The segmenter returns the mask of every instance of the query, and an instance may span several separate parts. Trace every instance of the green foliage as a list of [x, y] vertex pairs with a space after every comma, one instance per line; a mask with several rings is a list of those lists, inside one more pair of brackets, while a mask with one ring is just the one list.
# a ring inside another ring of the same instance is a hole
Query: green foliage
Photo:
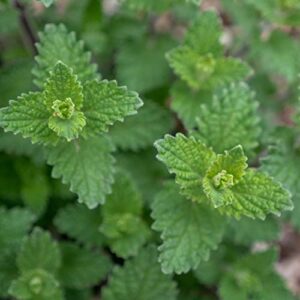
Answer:
[[181, 77], [192, 89], [212, 89], [225, 83], [237, 80], [246, 76], [251, 72], [248, 66], [239, 60], [232, 58], [226, 58], [222, 57], [222, 48], [219, 42], [221, 31], [219, 21], [215, 13], [208, 12], [202, 14], [194, 23], [186, 35], [184, 44], [170, 51], [167, 56], [169, 62], [175, 73]]
[[96, 70], [96, 65], [90, 63], [91, 61], [91, 53], [84, 50], [84, 45], [82, 41], [77, 41], [76, 36], [74, 32], [69, 33], [65, 26], [61, 24], [57, 26], [49, 23], [45, 28], [44, 32], [39, 34], [40, 41], [37, 45], [37, 47], [39, 54], [36, 58], [37, 64], [32, 71], [35, 78], [35, 83], [38, 87], [42, 88], [50, 72], [57, 61], [61, 61], [70, 67], [78, 77], [79, 80], [83, 82], [97, 78], [99, 79], [99, 75]]
[[150, 146], [154, 143], [154, 141], [163, 136], [165, 133], [170, 131], [173, 126], [173, 122], [171, 114], [164, 108], [159, 106], [155, 102], [147, 100], [144, 106], [140, 110], [138, 114], [129, 118], [123, 123], [119, 123], [114, 125], [110, 132], [111, 137], [114, 144], [119, 148], [123, 150], [132, 150], [136, 151]]
[[141, 251], [138, 256], [126, 262], [123, 268], [116, 266], [109, 280], [108, 286], [103, 290], [103, 300], [128, 300], [132, 299], [149, 300], [159, 300], [168, 299], [172, 300], [176, 298], [177, 291], [174, 283], [169, 276], [165, 275], [161, 272], [159, 264], [157, 262], [157, 253], [152, 246]]
[[25, 209], [15, 207], [15, 208], [8, 210], [1, 206], [0, 211], [0, 248], [1, 254], [5, 254], [5, 252], [13, 252], [18, 251], [23, 239], [26, 235], [31, 227], [35, 219], [33, 214], [29, 211]]
[[124, 258], [137, 254], [140, 248], [146, 241], [149, 235], [149, 230], [142, 218], [142, 199], [140, 194], [129, 176], [123, 173], [117, 173], [116, 181], [113, 186], [112, 194], [108, 196], [102, 212], [103, 221], [100, 227], [100, 230], [107, 239], [107, 242], [113, 252], [119, 256]]
[[[99, 228], [102, 221], [101, 210], [98, 208], [91, 210], [86, 207], [87, 206], [77, 204], [77, 205], [71, 204], [61, 209], [58, 213], [54, 220], [54, 222], [60, 232], [67, 235], [72, 238], [77, 240], [80, 243], [90, 247], [93, 246], [101, 246], [104, 240], [104, 236], [100, 233]], [[88, 228], [88, 230], [85, 229]]]
[[299, 192], [300, 160], [299, 147], [300, 121], [299, 80], [300, 66], [299, 55], [300, 11], [299, 0], [232, 0], [212, 1], [190, 0], [86, 0], [76, 1], [54, 0], [0, 0], [0, 299], [11, 300], [217, 300], [290, 300], [299, 298], [298, 278], [291, 278], [290, 265], [294, 268], [299, 250], [300, 208]]
[[226, 88], [221, 91], [220, 95], [214, 95], [212, 101], [206, 104], [201, 105], [200, 111], [197, 115], [196, 123], [199, 130], [192, 133], [196, 137], [201, 140], [207, 145], [213, 148], [217, 153], [233, 147], [240, 143], [241, 143], [247, 155], [253, 155], [253, 151], [258, 145], [258, 138], [261, 131], [259, 124], [260, 119], [257, 115], [257, 108], [258, 104], [254, 99], [253, 93], [245, 84], [241, 83], [236, 85], [232, 84], [228, 89]]
[[245, 157], [241, 146], [237, 146], [224, 154], [220, 154], [216, 155], [212, 150], [193, 137], [188, 138], [181, 134], [178, 134], [174, 137], [167, 134], [163, 140], [157, 141], [155, 145], [158, 151], [158, 159], [165, 163], [170, 173], [176, 174], [176, 182], [180, 185], [181, 193], [194, 201], [201, 203], [210, 203], [214, 208], [218, 208], [221, 213], [239, 218], [242, 215], [254, 218], [264, 219], [267, 213], [280, 214], [282, 210], [289, 210], [293, 208], [289, 192], [283, 188], [280, 184], [267, 175], [256, 170], [250, 168], [246, 170], [247, 166]]
[[80, 203], [84, 203], [90, 208], [94, 208], [100, 203], [104, 203], [105, 195], [111, 191], [111, 184], [113, 181], [113, 175], [114, 169], [113, 167], [114, 159], [111, 154], [112, 148], [110, 141], [105, 138], [98, 137], [98, 139], [93, 139], [77, 141], [74, 143], [61, 143], [56, 148], [47, 148], [47, 160], [48, 164], [53, 165], [52, 176], [55, 178], [62, 178], [63, 183], [70, 185], [70, 190], [78, 194], [78, 200]]
[[221, 278], [219, 295], [225, 300], [234, 299], [245, 300], [250, 298], [248, 297], [255, 297], [255, 299], [295, 299], [287, 289], [282, 280], [273, 268], [273, 264], [277, 257], [275, 251], [270, 250], [265, 252], [253, 254], [243, 257], [235, 263], [233, 265], [231, 270]]
[[158, 194], [152, 206], [153, 211], [152, 216], [155, 221], [153, 224], [153, 229], [161, 232], [161, 237], [164, 243], [159, 247], [160, 253], [159, 260], [162, 264], [162, 269], [164, 273], [168, 273], [175, 272], [179, 274], [188, 272], [191, 269], [195, 269], [202, 260], [208, 260], [210, 251], [216, 248], [221, 240], [225, 223], [223, 218], [208, 207], [188, 200], [179, 194], [178, 188], [172, 183], [169, 183], [162, 192]]
[[62, 265], [58, 272], [58, 276], [62, 284], [63, 285], [69, 288], [73, 288], [80, 289], [89, 287], [94, 285], [98, 283], [101, 279], [105, 278], [105, 276], [109, 271], [111, 266], [111, 262], [106, 256], [99, 252], [95, 251], [91, 251], [84, 248], [81, 248], [71, 243], [64, 242], [60, 246], [62, 257]]

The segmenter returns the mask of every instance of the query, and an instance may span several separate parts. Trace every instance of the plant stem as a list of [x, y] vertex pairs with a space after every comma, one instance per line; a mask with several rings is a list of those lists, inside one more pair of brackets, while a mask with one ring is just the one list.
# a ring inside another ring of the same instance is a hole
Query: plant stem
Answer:
[[37, 51], [35, 46], [36, 40], [36, 38], [29, 21], [28, 18], [25, 5], [23, 4], [18, 0], [13, 0], [13, 4], [17, 11], [18, 9], [19, 13], [19, 18], [25, 37], [33, 53], [33, 54], [37, 54]]

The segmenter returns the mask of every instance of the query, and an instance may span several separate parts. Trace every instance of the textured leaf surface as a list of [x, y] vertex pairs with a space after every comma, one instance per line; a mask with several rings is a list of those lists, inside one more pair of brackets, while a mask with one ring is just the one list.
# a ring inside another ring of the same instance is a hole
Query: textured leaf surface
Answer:
[[41, 269], [52, 274], [56, 272], [60, 265], [61, 261], [60, 251], [58, 246], [56, 242], [50, 236], [49, 232], [44, 231], [39, 228], [35, 228], [31, 235], [24, 240], [22, 247], [17, 259], [17, 263], [19, 268], [22, 273], [33, 270], [37, 269]]
[[95, 80], [87, 82], [84, 86], [84, 92], [85, 102], [82, 110], [87, 118], [86, 130], [87, 134], [91, 134], [95, 135], [108, 130], [108, 126], [112, 125], [117, 121], [123, 121], [124, 117], [136, 114], [138, 108], [142, 106], [143, 104], [137, 93], [128, 91], [126, 87], [119, 87], [115, 81], [108, 81], [104, 80], [99, 82]]
[[61, 100], [62, 101], [68, 98], [70, 98], [75, 105], [76, 109], [80, 109], [82, 105], [83, 100], [82, 87], [80, 83], [77, 79], [76, 75], [73, 74], [73, 70], [66, 65], [60, 61], [58, 61], [50, 72], [50, 76], [45, 83], [44, 89], [44, 100], [48, 110], [52, 111], [53, 102], [57, 100]]
[[211, 101], [212, 95], [211, 91], [202, 91], [204, 90], [197, 91], [191, 90], [185, 83], [181, 81], [177, 81], [171, 88], [171, 95], [172, 99], [171, 106], [172, 110], [176, 112], [178, 116], [183, 122], [186, 128], [190, 129], [196, 126], [196, 119], [200, 114], [202, 109], [200, 105]]
[[232, 203], [234, 196], [230, 188], [237, 184], [245, 174], [245, 170], [248, 166], [246, 162], [247, 158], [244, 154], [243, 150], [241, 146], [236, 146], [230, 150], [225, 152], [225, 154], [218, 154], [216, 159], [209, 167], [203, 180], [203, 188], [206, 195], [213, 205], [215, 207], [230, 205]]
[[163, 140], [156, 141], [155, 145], [158, 151], [158, 154], [157, 158], [163, 162], [167, 167], [170, 173], [174, 173], [176, 177], [176, 182], [180, 185], [182, 192], [190, 198], [200, 201], [203, 197], [205, 198], [202, 187], [202, 180], [210, 164], [216, 157], [215, 153], [193, 137], [188, 138], [181, 134], [178, 134], [174, 137], [167, 134]]
[[45, 143], [43, 144], [55, 143], [58, 141], [58, 137], [56, 135], [48, 126], [49, 113], [43, 101], [43, 97], [41, 93], [36, 92], [36, 93], [23, 94], [15, 101], [10, 101], [9, 106], [1, 109], [0, 112], [0, 124], [4, 129], [6, 131], [10, 131], [16, 134], [20, 133], [24, 138], [31, 138], [33, 143]]
[[37, 86], [42, 87], [48, 76], [49, 72], [58, 61], [60, 61], [72, 68], [74, 72], [78, 77], [79, 80], [84, 82], [96, 78], [100, 78], [96, 71], [96, 66], [91, 63], [91, 55], [89, 52], [85, 52], [83, 41], [77, 41], [76, 36], [74, 32], [69, 33], [64, 25], [57, 25], [49, 24], [45, 26], [44, 32], [39, 34], [40, 41], [37, 45], [37, 47], [39, 54], [36, 58], [37, 64], [33, 71], [35, 78], [35, 82]]
[[2, 207], [0, 209], [0, 253], [8, 253], [12, 251], [18, 250], [21, 244], [23, 239], [31, 227], [35, 219], [33, 214], [29, 211], [25, 209], [19, 208], [14, 208], [9, 210]]
[[152, 89], [158, 88], [166, 84], [170, 79], [170, 69], [165, 58], [165, 53], [173, 47], [174, 42], [166, 36], [162, 36], [155, 39], [151, 38], [147, 37], [134, 41], [128, 42], [120, 48], [116, 58], [116, 75], [119, 83], [127, 86], [131, 89], [140, 93], [148, 91]]
[[206, 206], [189, 200], [180, 195], [177, 187], [173, 184], [168, 184], [163, 192], [158, 194], [152, 206], [152, 216], [155, 221], [153, 225], [153, 229], [161, 232], [161, 237], [163, 242], [159, 249], [161, 253], [159, 259], [162, 265], [162, 269], [164, 273], [186, 273], [191, 269], [195, 269], [201, 261], [208, 259], [211, 250], [216, 249], [222, 237], [224, 228], [224, 219], [217, 213]]
[[61, 251], [62, 255], [62, 265], [58, 272], [58, 278], [60, 278], [60, 282], [66, 287], [80, 289], [89, 287], [94, 285], [100, 282], [100, 280], [104, 279], [111, 267], [111, 263], [107, 256], [100, 252], [94, 251], [93, 252], [84, 248], [81, 248], [71, 243], [64, 242], [60, 246]]
[[55, 217], [54, 222], [60, 232], [65, 234], [72, 238], [76, 239], [80, 243], [84, 244], [88, 246], [101, 246], [103, 243], [104, 237], [99, 230], [102, 220], [101, 212], [100, 207], [92, 210], [81, 204], [75, 205], [69, 205], [61, 209]]
[[155, 102], [147, 100], [145, 104], [140, 110], [138, 114], [127, 119], [122, 123], [115, 124], [110, 131], [110, 136], [112, 140], [115, 145], [123, 150], [133, 150], [135, 151], [152, 145], [154, 141], [163, 136], [163, 135], [171, 130], [173, 123], [171, 114], [164, 108], [156, 104]]
[[142, 206], [143, 204], [141, 195], [134, 184], [131, 178], [125, 173], [119, 172], [116, 177], [116, 180], [112, 188], [112, 194], [109, 195], [105, 204], [102, 210], [103, 222], [99, 230], [108, 238], [108, 243], [112, 250], [114, 252], [119, 256], [125, 258], [129, 256], [136, 255], [141, 247], [146, 241], [150, 233], [150, 232], [146, 224], [142, 218]]
[[250, 298], [262, 300], [279, 300], [286, 299], [290, 300], [295, 299], [287, 288], [284, 282], [275, 271], [273, 265], [277, 257], [275, 252], [271, 250], [268, 251], [254, 254], [243, 257], [236, 262], [232, 267], [230, 271], [226, 273], [221, 281], [219, 292], [222, 299], [227, 300], [246, 300]]
[[224, 52], [220, 43], [221, 31], [221, 24], [220, 20], [215, 12], [205, 12], [200, 14], [197, 18], [192, 24], [188, 30], [185, 39], [184, 44], [197, 51], [201, 55], [205, 54], [210, 53], [214, 55], [220, 55]]
[[138, 256], [125, 262], [125, 264], [122, 268], [118, 266], [115, 267], [107, 285], [103, 291], [103, 300], [131, 300], [135, 299], [144, 300], [175, 300], [177, 293], [175, 284], [169, 276], [163, 274], [160, 269], [160, 266], [157, 261], [157, 254], [154, 248], [150, 247], [141, 251]]
[[203, 141], [206, 145], [211, 146], [218, 154], [241, 143], [247, 155], [248, 154], [253, 154], [253, 150], [258, 146], [258, 138], [261, 131], [259, 124], [260, 120], [257, 114], [257, 108], [258, 104], [254, 99], [254, 94], [244, 82], [239, 84], [231, 84], [229, 88], [224, 88], [220, 94], [215, 95], [210, 103], [207, 103], [201, 106], [196, 122], [199, 129], [198, 131], [191, 133], [195, 136]]
[[299, 196], [300, 190], [300, 180], [299, 182], [300, 170], [299, 168], [300, 164], [300, 156], [296, 147], [297, 143], [294, 139], [295, 132], [291, 130], [281, 128], [282, 133], [280, 134], [276, 133], [277, 141], [270, 147], [268, 151], [268, 155], [262, 160], [262, 170], [266, 172], [272, 176], [277, 180], [283, 184], [292, 194], [292, 198], [295, 205], [295, 209], [291, 213], [291, 219], [293, 224], [299, 228], [300, 228], [300, 221], [299, 217], [300, 213], [300, 200]]
[[293, 206], [290, 193], [286, 190], [277, 182], [267, 175], [263, 173], [250, 169], [241, 180], [239, 183], [232, 187], [232, 191], [234, 195], [234, 199], [231, 205], [220, 210], [226, 213], [238, 217], [242, 214], [252, 218], [257, 217], [264, 220], [267, 214], [272, 213], [276, 215], [280, 215], [282, 210], [291, 210]]
[[49, 148], [47, 152], [47, 160], [49, 164], [53, 166], [52, 175], [55, 178], [62, 178], [63, 183], [70, 185], [70, 190], [78, 195], [78, 201], [85, 204], [90, 208], [94, 208], [101, 203], [103, 204], [105, 200], [105, 195], [111, 191], [111, 185], [113, 181], [114, 164], [114, 160], [111, 155], [112, 147], [110, 141], [103, 137], [99, 137], [94, 139], [84, 140], [80, 140], [70, 143], [62, 143], [53, 148]]
[[228, 58], [214, 58], [211, 53], [204, 55], [199, 54], [197, 51], [187, 46], [180, 46], [168, 52], [167, 57], [171, 67], [173, 68], [175, 73], [189, 85], [192, 89], [213, 89], [227, 83], [234, 81], [241, 80], [248, 76], [251, 72], [247, 64], [238, 59], [230, 57]]
[[37, 270], [28, 271], [22, 274], [17, 280], [13, 281], [11, 287], [10, 285], [9, 293], [13, 296], [20, 300], [53, 300], [51, 299], [59, 300], [63, 300], [63, 295], [61, 290], [60, 290], [58, 281], [53, 277], [53, 275], [48, 273], [43, 270]]

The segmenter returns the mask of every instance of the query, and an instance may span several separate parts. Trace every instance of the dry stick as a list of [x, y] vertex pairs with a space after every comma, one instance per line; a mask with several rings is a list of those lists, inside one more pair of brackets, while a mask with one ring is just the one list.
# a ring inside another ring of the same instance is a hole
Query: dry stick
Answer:
[[33, 53], [33, 54], [37, 54], [37, 50], [35, 46], [36, 40], [35, 34], [34, 33], [32, 29], [26, 13], [26, 8], [24, 4], [23, 4], [18, 0], [13, 0], [13, 4], [17, 11], [18, 9], [19, 13], [19, 19], [22, 26], [23, 31], [26, 39]]

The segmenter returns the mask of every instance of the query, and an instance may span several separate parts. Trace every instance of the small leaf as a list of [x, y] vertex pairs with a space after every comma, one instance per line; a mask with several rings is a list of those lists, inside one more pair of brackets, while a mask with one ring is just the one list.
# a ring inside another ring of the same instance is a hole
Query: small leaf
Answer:
[[59, 287], [59, 284], [53, 276], [45, 271], [37, 269], [38, 270], [34, 270], [28, 271], [21, 275], [18, 279], [13, 281], [9, 289], [10, 294], [18, 299], [23, 300], [33, 300], [37, 299], [42, 300], [53, 300], [51, 299], [59, 300], [63, 300], [62, 292]]
[[220, 284], [219, 293], [222, 299], [227, 300], [247, 300], [250, 298], [269, 300], [280, 300], [284, 299], [291, 300], [294, 298], [279, 275], [275, 271], [273, 265], [277, 257], [276, 252], [272, 250], [269, 250], [264, 252], [252, 254], [239, 258], [229, 269], [223, 276]]
[[35, 219], [34, 215], [29, 211], [25, 209], [15, 207], [9, 210], [4, 208], [5, 207], [0, 207], [0, 253], [7, 253], [17, 251], [22, 243], [22, 240], [26, 235], [32, 226]]
[[73, 74], [73, 70], [60, 61], [55, 64], [54, 69], [50, 72], [50, 76], [45, 83], [44, 88], [44, 98], [45, 104], [50, 112], [53, 112], [53, 105], [56, 100], [64, 101], [69, 98], [74, 104], [76, 110], [80, 110], [82, 106], [83, 100], [83, 95], [82, 91], [83, 89], [80, 83], [77, 79], [76, 75]]
[[231, 204], [220, 209], [223, 213], [239, 217], [243, 215], [253, 218], [257, 217], [264, 220], [267, 214], [272, 213], [279, 216], [283, 210], [289, 210], [293, 209], [293, 205], [290, 193], [286, 190], [277, 182], [267, 175], [250, 168], [240, 181], [240, 182], [231, 188], [234, 196], [234, 199]]
[[102, 217], [100, 207], [92, 210], [87, 208], [85, 205], [79, 204], [73, 205], [73, 204], [65, 207], [59, 210], [54, 220], [54, 222], [60, 232], [65, 234], [83, 244], [89, 247], [97, 246], [101, 246], [105, 238], [99, 230], [102, 221]]
[[85, 132], [89, 135], [97, 135], [102, 132], [106, 132], [109, 126], [114, 124], [117, 121], [123, 122], [124, 117], [136, 114], [138, 108], [142, 106], [143, 104], [137, 93], [128, 91], [126, 87], [119, 87], [115, 81], [109, 81], [105, 80], [103, 81], [89, 81], [84, 86], [84, 95], [85, 99], [83, 108], [82, 110], [86, 117], [86, 125]]
[[114, 165], [114, 159], [111, 154], [112, 146], [109, 140], [104, 137], [97, 137], [97, 138], [86, 140], [77, 140], [73, 142], [59, 144], [54, 148], [47, 148], [47, 163], [53, 166], [52, 175], [55, 178], [62, 178], [63, 183], [70, 185], [70, 190], [73, 192], [78, 194], [78, 201], [85, 204], [90, 208], [94, 208], [99, 204], [103, 204], [105, 200], [105, 196], [111, 191], [111, 185], [113, 181]]
[[124, 267], [115, 266], [106, 287], [104, 287], [102, 296], [104, 300], [131, 300], [135, 299], [144, 300], [175, 300], [177, 295], [176, 287], [170, 276], [165, 275], [161, 272], [160, 267], [157, 261], [157, 255], [156, 250], [152, 247], [141, 250], [137, 257], [126, 261]]
[[167, 134], [163, 140], [156, 141], [155, 146], [159, 152], [157, 158], [163, 162], [167, 167], [170, 173], [174, 173], [176, 177], [176, 182], [180, 185], [182, 193], [188, 197], [197, 201], [205, 200], [206, 198], [203, 191], [202, 185], [202, 181], [209, 166], [216, 159], [216, 154], [210, 149], [203, 144], [192, 137], [188, 138], [181, 134], [178, 134], [174, 137]]
[[62, 285], [69, 288], [83, 289], [95, 285], [105, 278], [111, 267], [111, 263], [108, 257], [102, 253], [97, 251], [91, 251], [84, 248], [80, 248], [72, 243], [65, 242], [60, 245], [62, 256], [62, 265], [58, 272], [58, 277]]
[[225, 221], [218, 212], [214, 212], [213, 210], [206, 206], [189, 200], [180, 195], [178, 189], [173, 183], [169, 183], [162, 192], [158, 194], [152, 206], [152, 216], [155, 221], [152, 227], [155, 230], [161, 232], [161, 237], [163, 242], [159, 249], [161, 253], [159, 259], [162, 265], [162, 269], [164, 273], [170, 273], [174, 272], [180, 274], [196, 268], [201, 261], [206, 261], [209, 257], [211, 250], [216, 249], [221, 240], [224, 229]]
[[100, 231], [107, 237], [108, 243], [114, 253], [121, 257], [125, 258], [137, 254], [142, 245], [145, 243], [149, 236], [150, 232], [146, 224], [142, 218], [142, 208], [143, 204], [141, 195], [134, 184], [131, 178], [125, 173], [119, 172], [116, 177], [116, 181], [112, 188], [112, 194], [109, 195], [105, 204], [102, 209], [103, 221], [102, 225], [100, 227]]
[[51, 274], [54, 274], [60, 266], [61, 260], [60, 252], [57, 244], [51, 237], [49, 233], [44, 231], [39, 228], [35, 228], [31, 235], [24, 240], [22, 247], [17, 259], [17, 263], [19, 268], [22, 273], [39, 269], [43, 270]]
[[96, 70], [96, 65], [91, 63], [91, 56], [90, 52], [85, 52], [83, 41], [77, 41], [76, 36], [74, 32], [69, 33], [63, 24], [58, 25], [50, 24], [46, 24], [44, 31], [39, 34], [40, 41], [37, 45], [38, 55], [36, 58], [37, 64], [32, 71], [35, 77], [34, 83], [39, 87], [42, 88], [52, 69], [55, 64], [60, 61], [69, 66], [78, 77], [79, 81], [83, 82], [100, 77]]
[[19, 97], [17, 101], [10, 101], [9, 106], [1, 109], [0, 112], [0, 124], [4, 129], [6, 131], [12, 132], [16, 134], [20, 133], [24, 138], [31, 138], [32, 143], [55, 144], [58, 142], [58, 138], [54, 132], [48, 127], [48, 120], [50, 115], [44, 103], [43, 96], [41, 93], [35, 92], [36, 93], [23, 94]]
[[232, 149], [228, 151], [225, 151], [225, 154], [219, 154], [215, 160], [208, 169], [205, 176], [203, 180], [203, 188], [205, 193], [208, 198], [212, 203], [214, 207], [229, 205], [233, 202], [233, 196], [232, 192], [230, 188], [237, 184], [245, 174], [245, 171], [247, 167], [247, 158], [244, 154], [241, 146], [237, 146]]
[[218, 154], [241, 143], [246, 153], [253, 156], [253, 151], [258, 145], [258, 140], [261, 130], [259, 123], [260, 121], [257, 110], [258, 104], [254, 98], [254, 94], [245, 83], [240, 83], [238, 84], [232, 84], [227, 88], [222, 89], [221, 93], [215, 94], [211, 102], [207, 102], [200, 106], [200, 109], [196, 119], [198, 131], [192, 131], [191, 134], [201, 140], [206, 144], [214, 149]]

